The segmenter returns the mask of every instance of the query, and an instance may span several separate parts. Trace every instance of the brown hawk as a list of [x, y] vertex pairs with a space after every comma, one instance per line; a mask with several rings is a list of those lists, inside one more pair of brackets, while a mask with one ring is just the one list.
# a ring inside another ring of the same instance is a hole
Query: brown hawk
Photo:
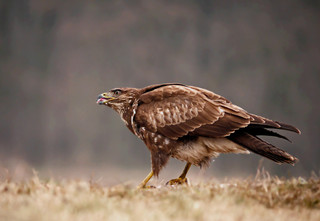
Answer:
[[282, 150], [262, 140], [257, 136], [273, 136], [288, 140], [287, 138], [268, 129], [281, 129], [301, 133], [296, 127], [249, 113], [240, 107], [233, 104], [225, 98], [210, 91], [197, 87], [174, 83], [168, 83], [148, 86], [144, 88], [117, 88], [98, 96], [97, 103], [108, 106], [115, 110], [121, 117], [130, 131], [143, 140], [151, 153], [152, 168], [150, 173], [138, 187], [144, 188], [153, 175], [158, 176], [159, 172], [166, 164], [171, 157], [187, 162], [185, 169], [179, 178], [171, 180], [169, 184], [186, 183], [186, 175], [191, 165], [202, 166], [207, 166], [212, 158], [216, 157], [221, 153], [248, 153], [253, 152], [272, 160], [279, 164], [284, 163], [293, 164], [297, 162], [297, 158]]

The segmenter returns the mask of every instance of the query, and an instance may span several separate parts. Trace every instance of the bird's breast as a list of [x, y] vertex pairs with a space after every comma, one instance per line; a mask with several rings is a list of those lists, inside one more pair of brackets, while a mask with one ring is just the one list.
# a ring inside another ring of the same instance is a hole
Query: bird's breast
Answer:
[[146, 130], [146, 128], [145, 127], [141, 127], [139, 130], [140, 138], [144, 141], [146, 145], [149, 149], [151, 151], [159, 151], [159, 150], [168, 154], [172, 154], [170, 153], [175, 149], [177, 145], [177, 141], [171, 139], [166, 137], [161, 134], [154, 132], [156, 133]]
[[213, 138], [203, 137], [185, 136], [177, 140], [170, 139], [157, 132], [151, 132], [142, 126], [139, 130], [142, 139], [151, 152], [156, 152], [160, 151], [169, 155], [172, 157], [182, 161], [185, 161], [199, 166], [208, 165], [211, 158], [217, 157], [221, 153], [249, 153], [249, 151], [237, 144], [226, 138]]

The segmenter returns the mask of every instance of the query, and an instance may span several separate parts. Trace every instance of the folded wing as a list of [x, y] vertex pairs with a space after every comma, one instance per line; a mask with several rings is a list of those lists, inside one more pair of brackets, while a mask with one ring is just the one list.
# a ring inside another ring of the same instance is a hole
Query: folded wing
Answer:
[[261, 135], [266, 136], [273, 136], [289, 140], [280, 134], [267, 129], [281, 129], [301, 133], [296, 127], [249, 113], [222, 97], [210, 91], [201, 88], [176, 84], [167, 84], [148, 88], [140, 97], [134, 120], [138, 127], [144, 127], [149, 131], [158, 133], [175, 140], [185, 136], [197, 136], [215, 138], [225, 137], [251, 151], [268, 158], [278, 163], [289, 163], [294, 164], [297, 159], [284, 151], [256, 137]]
[[225, 137], [229, 135], [240, 128], [247, 127], [250, 123], [251, 116], [247, 112], [235, 105], [233, 105], [225, 99], [212, 93], [212, 98], [206, 95], [207, 92], [200, 89], [181, 85], [166, 85], [147, 92], [141, 95], [135, 118], [135, 122], [141, 127], [146, 127], [149, 131], [156, 132], [175, 140], [186, 135], [214, 137]]

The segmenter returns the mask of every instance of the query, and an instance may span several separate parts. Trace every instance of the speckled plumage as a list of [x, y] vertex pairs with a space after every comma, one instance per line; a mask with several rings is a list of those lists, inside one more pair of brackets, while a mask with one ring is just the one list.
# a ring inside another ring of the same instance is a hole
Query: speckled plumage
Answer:
[[226, 99], [210, 91], [201, 88], [179, 84], [162, 84], [158, 85], [152, 85], [141, 89], [133, 88], [118, 88], [104, 94], [105, 96], [99, 96], [98, 103], [107, 105], [118, 112], [130, 131], [142, 139], [151, 152], [152, 168], [154, 174], [158, 175], [160, 171], [167, 162], [170, 157], [185, 161], [198, 166], [207, 166], [212, 158], [216, 157], [221, 153], [245, 153], [254, 152], [270, 159], [278, 163], [288, 163], [293, 164], [298, 160], [286, 152], [258, 138], [259, 135], [274, 136], [287, 139], [283, 136], [267, 129], [269, 128], [289, 130], [300, 133], [298, 129], [292, 126], [249, 113]]

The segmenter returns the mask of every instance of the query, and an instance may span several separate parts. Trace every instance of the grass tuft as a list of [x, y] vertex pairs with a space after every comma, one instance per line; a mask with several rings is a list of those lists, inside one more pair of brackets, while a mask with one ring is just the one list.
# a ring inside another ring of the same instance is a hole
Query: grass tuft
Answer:
[[135, 220], [283, 220], [289, 218], [293, 220], [320, 220], [320, 179], [315, 176], [305, 179], [301, 177], [288, 179], [276, 177], [271, 177], [267, 172], [259, 173], [254, 179], [243, 179], [205, 182], [190, 186], [168, 187], [164, 186], [156, 189], [137, 190], [131, 185], [120, 185], [108, 187], [92, 181], [63, 180], [58, 182], [52, 179], [48, 180], [41, 180], [36, 174], [29, 180], [17, 182], [7, 179], [0, 182], [0, 220]]

